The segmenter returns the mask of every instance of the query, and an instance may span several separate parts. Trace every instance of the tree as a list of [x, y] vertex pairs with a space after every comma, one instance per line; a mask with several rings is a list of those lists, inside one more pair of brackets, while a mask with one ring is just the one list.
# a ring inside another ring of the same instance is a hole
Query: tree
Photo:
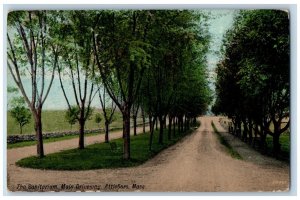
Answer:
[[[153, 123], [158, 119], [160, 124], [159, 139], [159, 143], [163, 144], [163, 133], [166, 122], [166, 118], [175, 104], [176, 95], [180, 84], [186, 81], [191, 72], [199, 72], [202, 74], [198, 78], [204, 78], [202, 70], [189, 71], [187, 77], [182, 76], [192, 63], [193, 69], [205, 67], [205, 54], [208, 42], [206, 34], [200, 28], [205, 30], [205, 26], [199, 25], [199, 16], [197, 12], [184, 10], [125, 10], [120, 11], [102, 11], [97, 14], [97, 25], [94, 29], [93, 45], [95, 58], [102, 82], [107, 92], [122, 113], [123, 119], [123, 159], [130, 159], [130, 113], [132, 110], [134, 122], [140, 106], [148, 115], [150, 124], [150, 150], [153, 137]], [[203, 111], [209, 99], [200, 95], [196, 96], [189, 95], [190, 98], [201, 97], [201, 107], [193, 113], [195, 117], [200, 114], [199, 110]], [[181, 120], [185, 117], [186, 124], [189, 124], [190, 115], [188, 110], [182, 110]], [[192, 100], [182, 102], [186, 108]], [[203, 88], [207, 87], [206, 81], [200, 81]], [[202, 57], [193, 63], [193, 61], [195, 55]], [[178, 115], [177, 109], [173, 109], [173, 115]], [[196, 91], [198, 92], [209, 91], [205, 89]], [[186, 53], [192, 49], [192, 54]], [[208, 95], [204, 92], [204, 96]], [[182, 54], [186, 55], [184, 58]]]
[[[198, 22], [202, 16], [199, 12], [185, 10], [181, 11], [168, 10], [166, 11], [153, 11], [152, 18], [153, 22], [152, 29], [148, 34], [151, 41], [156, 48], [151, 53], [151, 59], [152, 67], [146, 70], [147, 80], [143, 82], [142, 90], [144, 94], [147, 94], [147, 100], [142, 100], [147, 104], [146, 109], [150, 114], [150, 146], [151, 148], [153, 128], [151, 128], [157, 118], [160, 124], [159, 139], [161, 145], [163, 142], [164, 125], [169, 114], [169, 126], [168, 139], [171, 139], [171, 129], [173, 118], [177, 117], [183, 120], [183, 116], [187, 116], [188, 111], [183, 109], [179, 102], [183, 99], [187, 99], [187, 95], [180, 95], [184, 90], [188, 94], [193, 86], [186, 83], [194, 83], [193, 81], [189, 82], [191, 73], [196, 72], [189, 69], [201, 68], [205, 67], [205, 55], [207, 48], [208, 41], [204, 26]], [[200, 80], [205, 78], [203, 71], [198, 70]], [[190, 102], [182, 102], [184, 107], [188, 107]], [[196, 87], [206, 88], [208, 84], [204, 84]], [[195, 93], [199, 94], [200, 90]], [[201, 109], [204, 109], [201, 104]]]
[[87, 13], [84, 11], [64, 11], [60, 16], [60, 26], [57, 26], [53, 35], [61, 45], [62, 47], [59, 53], [59, 59], [61, 64], [57, 65], [60, 83], [69, 110], [71, 113], [72, 107], [69, 98], [66, 93], [64, 84], [61, 78], [67, 73], [71, 82], [72, 88], [74, 95], [76, 106], [78, 110], [78, 114], [76, 118], [79, 123], [79, 149], [84, 149], [84, 131], [86, 122], [91, 115], [91, 103], [97, 93], [94, 82], [92, 81], [95, 74], [95, 63], [92, 54], [92, 35], [90, 30], [93, 20], [90, 20], [93, 13]]
[[20, 129], [20, 134], [22, 134], [22, 130], [23, 126], [24, 126], [30, 122], [31, 118], [31, 113], [29, 109], [25, 107], [25, 100], [21, 97], [17, 98], [14, 98], [12, 101], [12, 107], [10, 111], [11, 116], [14, 118], [19, 125]]
[[71, 106], [71, 108], [69, 109], [67, 109], [67, 111], [65, 115], [65, 117], [67, 121], [71, 126], [71, 130], [72, 129], [72, 125], [74, 125], [77, 121], [77, 120], [79, 113], [79, 109], [75, 106]]
[[140, 96], [142, 95], [138, 95], [138, 97], [136, 101], [132, 106], [132, 109], [131, 114], [132, 112], [133, 128], [134, 136], [138, 135], [137, 134], [137, 121], [138, 113], [140, 106]]
[[123, 117], [123, 158], [127, 160], [130, 159], [130, 110], [137, 97], [145, 69], [149, 64], [149, 53], [150, 45], [145, 40], [148, 31], [147, 26], [148, 20], [150, 16], [149, 12], [132, 10], [134, 11], [109, 11], [100, 13], [101, 17], [99, 20], [98, 28], [94, 30], [93, 44], [96, 63], [100, 73], [102, 81], [108, 93], [121, 112]]
[[[227, 34], [224, 44], [224, 58], [217, 68], [217, 97], [215, 109], [225, 113], [236, 121], [238, 121], [239, 131], [243, 121], [244, 131], [243, 138], [247, 140], [247, 131], [250, 138], [252, 137], [253, 123], [255, 134], [260, 134], [261, 146], [264, 151], [266, 145], [265, 141], [267, 134], [273, 136], [273, 152], [276, 157], [280, 150], [279, 138], [281, 133], [287, 130], [289, 126], [289, 102], [290, 98], [289, 79], [290, 74], [289, 67], [290, 62], [289, 37], [289, 24], [288, 15], [285, 11], [273, 10], [254, 10], [250, 11], [241, 11], [235, 20], [234, 26]], [[288, 116], [288, 123], [283, 127], [281, 127], [281, 121]], [[272, 123], [275, 129], [270, 128]]]
[[97, 113], [95, 116], [95, 123], [97, 123], [99, 127], [100, 130], [100, 124], [102, 120], [102, 117], [100, 113]]
[[[101, 105], [104, 118], [105, 122], [104, 121], [105, 127], [105, 143], [108, 143], [109, 141], [109, 125], [115, 120], [114, 118], [114, 114], [116, 109], [116, 105], [109, 97], [105, 88], [104, 86], [102, 89], [102, 91], [100, 86], [99, 84], [98, 88], [98, 92]], [[111, 106], [107, 106], [108, 103]], [[102, 93], [100, 92], [103, 91]]]
[[[15, 11], [8, 14], [8, 31], [7, 35], [8, 45], [8, 49], [7, 53], [8, 57], [8, 65], [9, 71], [26, 102], [33, 116], [37, 142], [37, 155], [40, 157], [44, 157], [42, 125], [42, 110], [44, 102], [47, 98], [52, 85], [57, 64], [58, 57], [57, 54], [57, 46], [51, 46], [51, 38], [49, 38], [49, 27], [53, 21], [52, 15], [53, 11]], [[25, 91], [22, 78], [29, 78], [31, 81], [31, 91]], [[50, 78], [49, 82], [46, 81], [46, 77]]]

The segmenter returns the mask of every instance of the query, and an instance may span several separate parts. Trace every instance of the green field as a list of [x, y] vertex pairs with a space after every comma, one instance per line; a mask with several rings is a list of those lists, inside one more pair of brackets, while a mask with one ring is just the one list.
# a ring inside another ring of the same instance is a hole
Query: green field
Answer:
[[163, 145], [158, 144], [158, 131], [155, 131], [153, 141], [152, 150], [149, 150], [149, 140], [150, 134], [146, 133], [131, 137], [131, 160], [122, 160], [122, 154], [123, 156], [122, 150], [123, 138], [112, 140], [111, 142], [115, 143], [117, 148], [116, 149], [112, 149], [109, 143], [99, 143], [87, 146], [84, 150], [75, 149], [67, 150], [56, 153], [50, 154], [43, 158], [39, 158], [35, 156], [30, 157], [19, 160], [16, 164], [19, 166], [25, 167], [42, 169], [63, 170], [86, 170], [93, 169], [110, 168], [129, 167], [138, 165], [143, 163], [154, 156], [162, 150], [174, 144], [189, 133], [191, 133], [192, 129], [184, 133], [176, 133], [176, 136], [170, 140], [166, 140], [167, 130], [164, 131], [165, 139]]
[[[71, 125], [66, 121], [65, 116], [66, 111], [64, 110], [47, 110], [42, 113], [43, 132], [57, 132], [73, 130], [74, 131], [79, 129], [78, 123], [77, 123], [71, 127]], [[8, 110], [7, 115], [7, 133], [8, 135], [19, 134], [20, 132], [19, 127], [15, 120], [13, 119]], [[95, 110], [92, 115], [90, 119], [91, 120], [88, 120], [85, 127], [87, 130], [91, 129], [95, 129], [99, 128], [99, 124], [95, 123], [95, 114], [100, 111]], [[111, 129], [113, 127], [122, 127], [122, 117], [120, 112], [116, 112], [115, 114], [116, 120], [110, 125]], [[32, 118], [31, 122], [23, 127], [23, 134], [34, 134], [34, 123]], [[102, 122], [101, 120], [100, 127], [104, 129], [104, 119], [102, 116]], [[142, 118], [138, 118], [138, 123], [140, 123]]]

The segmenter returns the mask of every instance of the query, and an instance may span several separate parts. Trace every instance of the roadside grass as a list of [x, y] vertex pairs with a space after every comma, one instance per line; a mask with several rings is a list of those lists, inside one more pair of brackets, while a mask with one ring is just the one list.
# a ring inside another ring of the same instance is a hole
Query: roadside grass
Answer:
[[[26, 141], [20, 142], [9, 144], [7, 144], [7, 149], [17, 148], [29, 146], [36, 145], [36, 140], [32, 141]], [[78, 136], [80, 135], [68, 135], [70, 136], [65, 136], [53, 138], [48, 138], [43, 140], [43, 143], [48, 143], [60, 141], [65, 140], [76, 138], [80, 137]], [[100, 134], [98, 133], [87, 133], [86, 132], [85, 137], [93, 136], [98, 135]], [[99, 133], [101, 134], [103, 134], [103, 132]]]
[[66, 150], [48, 155], [41, 159], [35, 156], [24, 158], [16, 162], [17, 165], [22, 167], [42, 169], [63, 170], [83, 170], [107, 168], [111, 168], [130, 167], [139, 165], [143, 163], [153, 157], [165, 148], [169, 147], [179, 141], [185, 136], [193, 131], [195, 129], [191, 129], [184, 133], [178, 133], [177, 130], [175, 136], [170, 140], [166, 140], [167, 134], [167, 130], [165, 130], [164, 135], [164, 144], [158, 144], [158, 131], [154, 131], [153, 142], [151, 151], [149, 148], [149, 139], [150, 135], [149, 132], [135, 136], [131, 137], [131, 160], [123, 160], [122, 155], [122, 151], [123, 139], [121, 138], [109, 141], [116, 144], [116, 149], [112, 149], [110, 143], [99, 143], [87, 146], [82, 150], [76, 149]]
[[221, 144], [225, 146], [227, 151], [231, 156], [232, 157], [236, 159], [243, 159], [241, 155], [236, 151], [232, 148], [232, 147], [227, 141], [220, 133], [215, 126], [212, 120], [211, 124], [213, 128], [213, 129], [217, 136]]

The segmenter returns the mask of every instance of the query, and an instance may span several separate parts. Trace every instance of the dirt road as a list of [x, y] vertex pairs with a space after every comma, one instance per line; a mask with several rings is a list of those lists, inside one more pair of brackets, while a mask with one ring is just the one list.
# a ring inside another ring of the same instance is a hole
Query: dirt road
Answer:
[[[288, 191], [289, 185], [289, 166], [286, 164], [261, 155], [254, 151], [252, 157], [259, 157], [263, 162], [256, 163], [248, 160], [238, 160], [231, 158], [220, 144], [212, 130], [211, 123], [212, 119], [219, 131], [225, 131], [218, 122], [218, 117], [204, 117], [199, 119], [201, 120], [201, 127], [178, 143], [162, 152], [153, 159], [138, 167], [117, 169], [105, 169], [82, 171], [60, 171], [28, 169], [17, 167], [14, 163], [21, 158], [35, 154], [35, 147], [27, 147], [8, 150], [8, 188], [12, 191], [47, 191], [51, 190], [60, 191], [96, 190], [105, 191], [147, 191], [164, 192], [168, 191], [203, 192], [231, 191], [235, 192], [256, 191]], [[50, 143], [44, 146], [46, 153], [54, 152], [69, 148], [73, 148], [78, 145], [71, 140], [54, 143]], [[87, 143], [91, 143], [103, 141], [103, 137], [100, 141], [98, 135], [98, 138], [89, 137]], [[116, 133], [113, 137], [120, 137], [122, 133]], [[246, 144], [240, 143], [245, 146], [242, 148], [248, 148]]]

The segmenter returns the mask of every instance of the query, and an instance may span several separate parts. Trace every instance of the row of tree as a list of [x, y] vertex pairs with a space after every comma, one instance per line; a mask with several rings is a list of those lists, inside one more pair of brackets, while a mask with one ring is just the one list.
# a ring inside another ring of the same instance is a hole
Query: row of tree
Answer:
[[[105, 120], [107, 134], [105, 138], [108, 143], [108, 127], [116, 107], [122, 113], [123, 121], [123, 159], [130, 159], [130, 117], [132, 116], [135, 126], [138, 111], [141, 110], [144, 119], [148, 115], [150, 126], [150, 149], [152, 143], [154, 122], [158, 121], [160, 125], [159, 143], [164, 143], [164, 128], [168, 117], [169, 129], [168, 139], [171, 139], [171, 132], [172, 124], [176, 121], [179, 127], [187, 126], [199, 115], [205, 112], [211, 99], [205, 72], [206, 63], [205, 56], [208, 46], [208, 36], [205, 24], [206, 16], [198, 11], [186, 10], [123, 10], [117, 11], [102, 10], [98, 11], [16, 11], [8, 14], [8, 31], [7, 35], [8, 43], [8, 69], [31, 111], [34, 118], [37, 141], [37, 153], [39, 157], [44, 157], [41, 119], [43, 105], [48, 95], [55, 76], [59, 77], [61, 88], [67, 103], [69, 112], [79, 124], [79, 148], [84, 149], [84, 127], [91, 113], [91, 103], [95, 96], [99, 96]], [[22, 77], [31, 78], [31, 92], [25, 91]], [[67, 95], [66, 84], [71, 85], [73, 96]], [[75, 104], [70, 103], [75, 98]], [[51, 79], [47, 83], [46, 79]]]
[[273, 138], [273, 152], [276, 157], [280, 150], [280, 146], [279, 139], [280, 135], [288, 129], [290, 121], [289, 117], [290, 109], [289, 105], [290, 101], [290, 51], [289, 28], [289, 15], [287, 11], [271, 10], [250, 10], [240, 12], [236, 17], [232, 29], [227, 32], [223, 47], [224, 58], [218, 65], [216, 70], [217, 76], [216, 88], [217, 98], [213, 108], [214, 113], [221, 113], [226, 115], [232, 120], [233, 124], [232, 131], [244, 140], [251, 143], [258, 140], [263, 151], [266, 151], [266, 137], [269, 133]]

